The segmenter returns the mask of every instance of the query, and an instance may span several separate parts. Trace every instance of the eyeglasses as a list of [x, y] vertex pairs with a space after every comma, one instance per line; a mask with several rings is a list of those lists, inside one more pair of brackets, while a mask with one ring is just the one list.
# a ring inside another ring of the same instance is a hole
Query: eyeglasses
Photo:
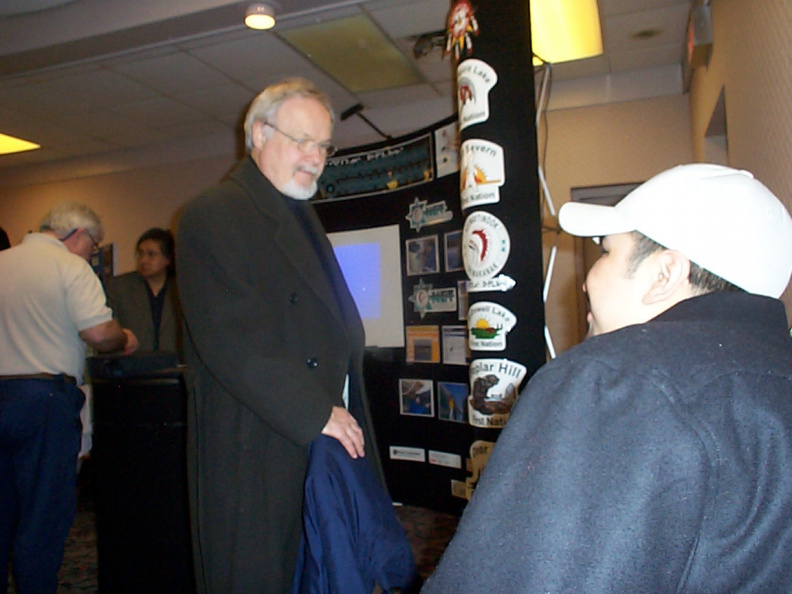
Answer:
[[100, 247], [98, 242], [96, 240], [87, 229], [84, 229], [84, 230], [86, 234], [90, 239], [93, 245], [92, 249], [92, 253], [94, 253], [98, 252]]
[[311, 139], [301, 138], [299, 139], [292, 136], [280, 129], [270, 122], [264, 121], [263, 124], [272, 128], [296, 144], [298, 150], [306, 155], [316, 150], [328, 157], [332, 156], [335, 153], [336, 149], [330, 142], [317, 142]]
[[143, 250], [139, 249], [134, 253], [138, 259], [146, 257], [153, 259], [164, 255], [160, 252], [158, 252], [151, 250]]

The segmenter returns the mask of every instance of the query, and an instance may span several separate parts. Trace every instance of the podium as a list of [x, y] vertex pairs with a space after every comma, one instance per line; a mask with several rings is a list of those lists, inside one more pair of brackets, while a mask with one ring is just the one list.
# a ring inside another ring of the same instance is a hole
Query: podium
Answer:
[[180, 594], [195, 592], [188, 506], [186, 448], [186, 392], [182, 370], [176, 366], [176, 359], [162, 354], [142, 355], [124, 357], [90, 357], [87, 363], [93, 389], [94, 427], [92, 458], [94, 474], [94, 502], [97, 536], [98, 591], [105, 594], [146, 593]]

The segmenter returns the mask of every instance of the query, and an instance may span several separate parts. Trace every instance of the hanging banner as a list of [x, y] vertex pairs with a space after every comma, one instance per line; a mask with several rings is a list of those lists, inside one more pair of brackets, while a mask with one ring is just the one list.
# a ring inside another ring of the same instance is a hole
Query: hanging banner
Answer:
[[384, 195], [390, 192], [429, 182], [435, 178], [434, 159], [431, 133], [401, 143], [364, 152], [348, 153], [329, 158], [318, 182], [320, 196], [319, 200], [359, 197], [373, 194]]

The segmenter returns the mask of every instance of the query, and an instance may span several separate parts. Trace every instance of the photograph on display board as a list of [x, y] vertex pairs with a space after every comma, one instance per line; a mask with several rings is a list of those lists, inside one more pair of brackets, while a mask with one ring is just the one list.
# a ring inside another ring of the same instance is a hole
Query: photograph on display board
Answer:
[[405, 379], [399, 379], [400, 407], [401, 415], [420, 416], [434, 416], [433, 381], [425, 379]]
[[442, 359], [444, 364], [455, 365], [466, 365], [470, 356], [470, 353], [467, 341], [467, 335], [468, 331], [467, 326], [457, 325], [451, 326], [442, 326], [442, 341], [443, 355]]
[[446, 233], [444, 237], [445, 243], [445, 268], [446, 272], [462, 270], [464, 266], [463, 265], [461, 245], [461, 230]]
[[426, 326], [409, 326], [405, 328], [406, 336], [406, 361], [409, 363], [440, 363], [440, 348], [439, 327], [428, 325]]
[[407, 275], [411, 276], [423, 274], [430, 274], [439, 272], [438, 236], [434, 235], [433, 236], [423, 237], [407, 240], [406, 245], [407, 261], [406, 265], [407, 269]]
[[458, 320], [466, 320], [469, 306], [467, 284], [467, 280], [462, 280], [457, 282], [458, 315]]
[[468, 385], [464, 383], [448, 382], [438, 382], [438, 419], [443, 420], [463, 423], [467, 423], [467, 409]]
[[442, 177], [458, 171], [459, 169], [459, 145], [460, 145], [457, 121], [435, 130], [436, 160], [437, 177]]

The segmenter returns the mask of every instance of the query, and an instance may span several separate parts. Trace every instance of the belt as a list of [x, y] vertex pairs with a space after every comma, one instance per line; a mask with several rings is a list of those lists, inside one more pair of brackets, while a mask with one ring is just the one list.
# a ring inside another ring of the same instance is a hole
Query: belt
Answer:
[[0, 375], [0, 380], [47, 380], [52, 381], [61, 380], [76, 385], [76, 379], [70, 375], [62, 374], [57, 375], [46, 373], [37, 373], [35, 374], [2, 375]]

